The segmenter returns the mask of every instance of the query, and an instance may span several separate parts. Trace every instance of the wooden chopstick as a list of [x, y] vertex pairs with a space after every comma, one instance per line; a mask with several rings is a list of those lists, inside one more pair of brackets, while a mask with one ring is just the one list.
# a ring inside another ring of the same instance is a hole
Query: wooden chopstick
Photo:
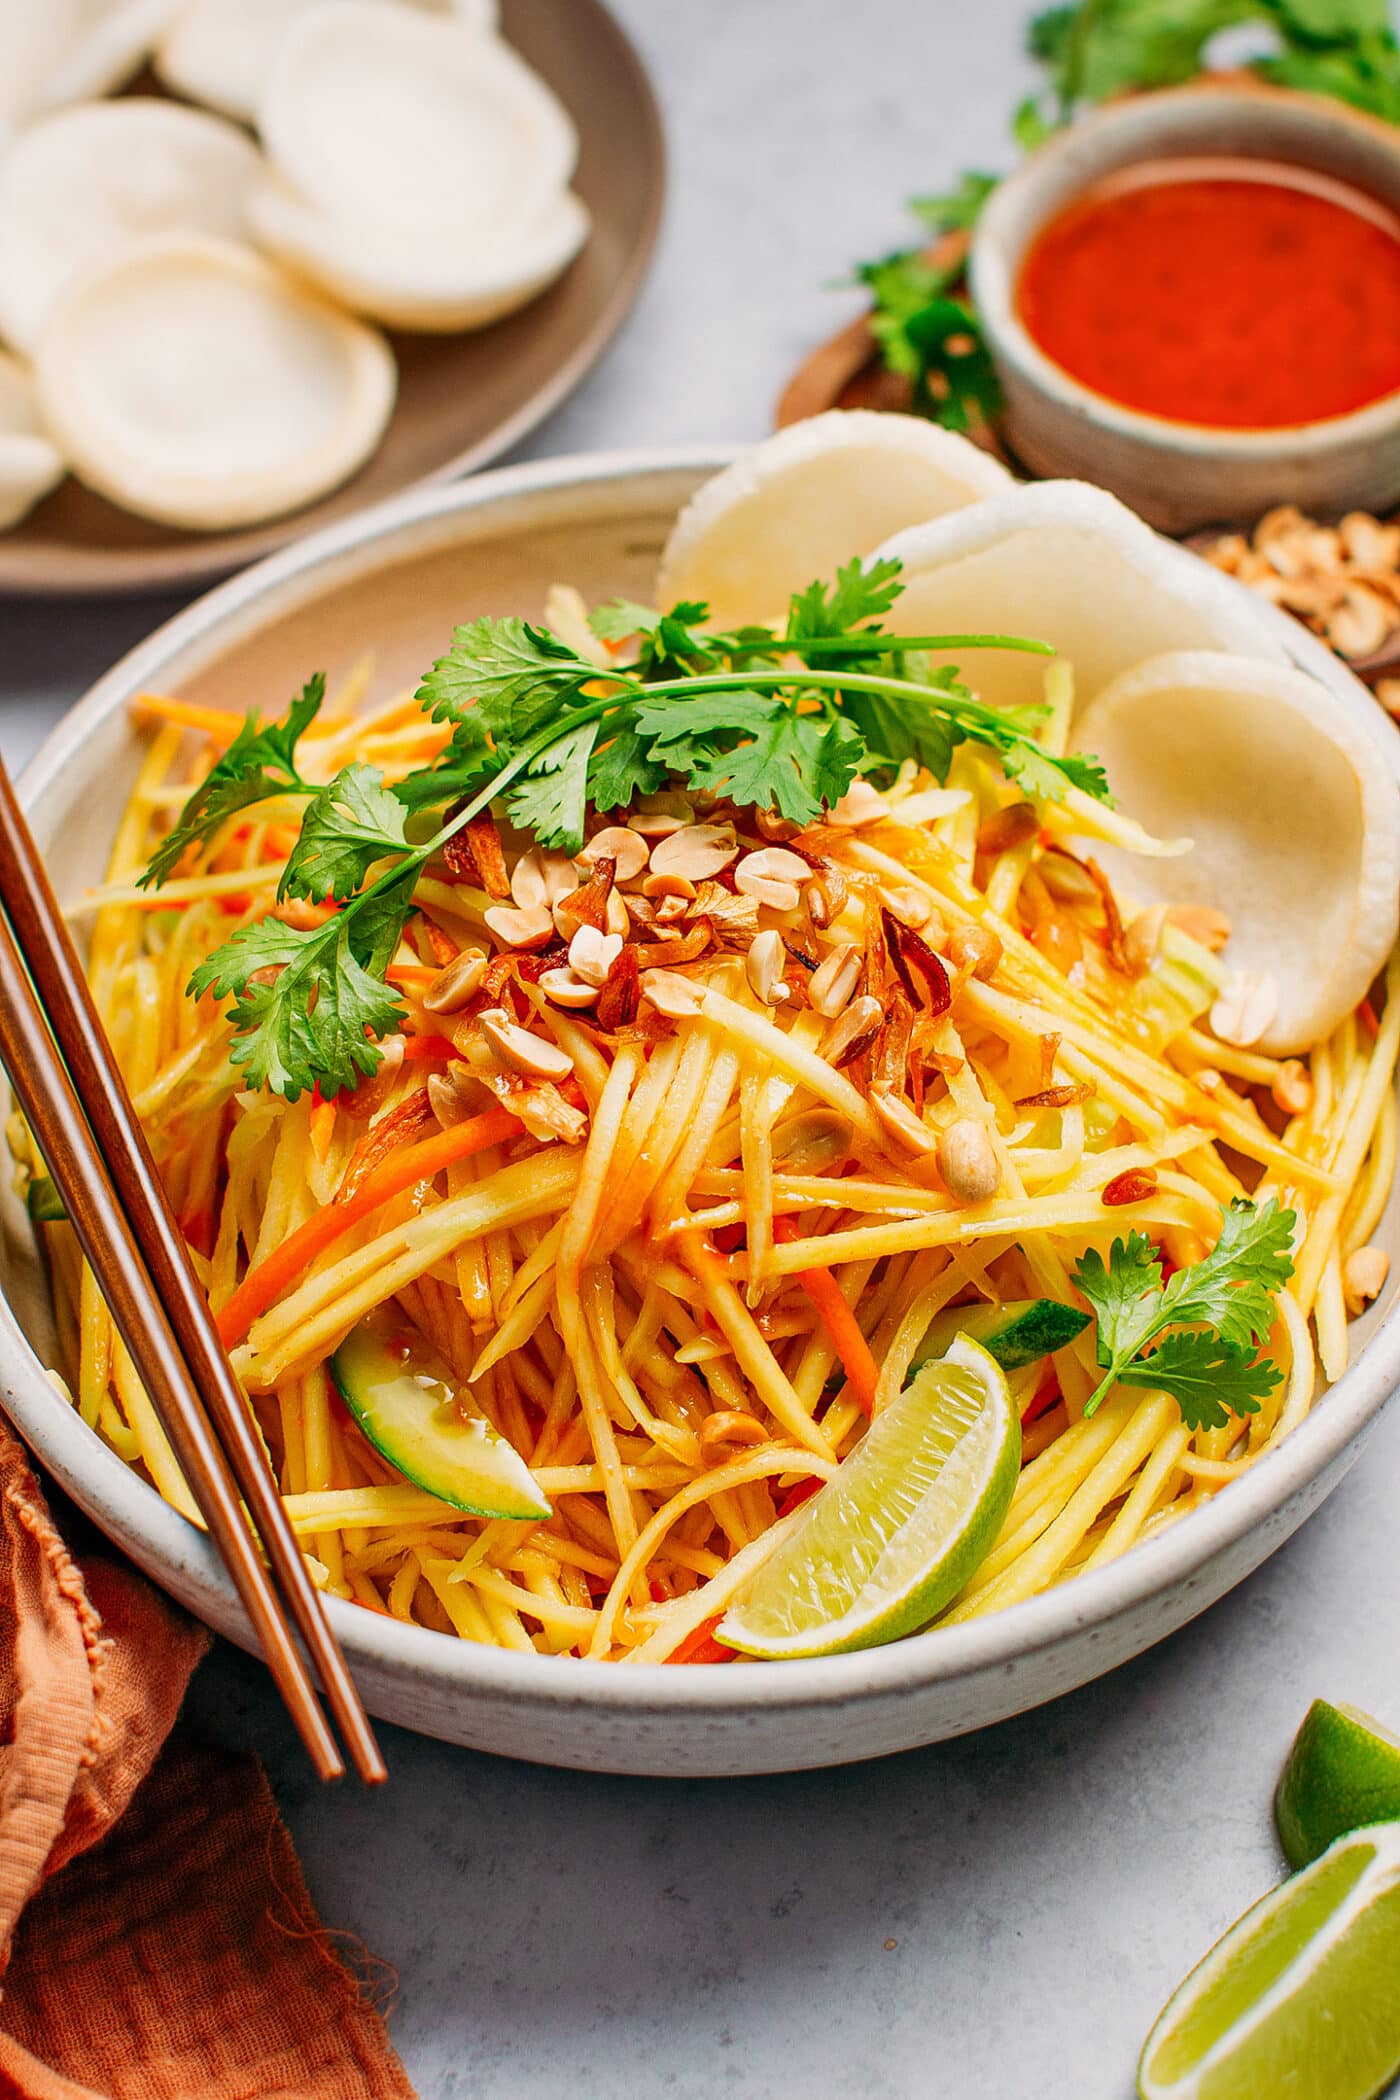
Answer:
[[316, 1669], [356, 1770], [367, 1783], [382, 1782], [387, 1771], [347, 1665], [322, 1608], [165, 1192], [31, 833], [0, 760], [0, 907], [0, 1042], [0, 1056], [119, 1330], [149, 1393], [184, 1475], [241, 1596], [282, 1696], [322, 1778], [339, 1777], [345, 1768], [239, 1501], [240, 1490], [280, 1591]]

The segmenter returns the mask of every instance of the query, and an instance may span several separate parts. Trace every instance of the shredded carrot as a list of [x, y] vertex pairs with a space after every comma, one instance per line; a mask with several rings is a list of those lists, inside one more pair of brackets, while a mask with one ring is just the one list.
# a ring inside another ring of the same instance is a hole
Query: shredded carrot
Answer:
[[322, 1099], [318, 1085], [313, 1090], [313, 1102], [310, 1119], [310, 1142], [318, 1160], [324, 1163], [332, 1140], [337, 1110], [335, 1099]]
[[1047, 1361], [1045, 1369], [1021, 1416], [1022, 1427], [1029, 1426], [1046, 1413], [1062, 1397], [1059, 1376], [1053, 1361]]
[[250, 1269], [216, 1318], [225, 1347], [232, 1348], [245, 1337], [251, 1325], [295, 1282], [323, 1250], [377, 1208], [421, 1180], [427, 1180], [448, 1165], [520, 1134], [521, 1121], [498, 1105], [404, 1149], [365, 1179], [351, 1196], [317, 1212], [266, 1257]]
[[1357, 1011], [1364, 1028], [1371, 1039], [1375, 1040], [1379, 1032], [1379, 1021], [1374, 1006], [1368, 996], [1360, 1002]]
[[[864, 1334], [830, 1270], [822, 1266], [797, 1271], [797, 1280], [813, 1304], [844, 1369], [854, 1395], [867, 1417], [872, 1416], [879, 1371]], [[794, 1219], [778, 1216], [772, 1221], [775, 1242], [789, 1242], [800, 1238], [800, 1230]]]
[[792, 1487], [776, 1508], [776, 1517], [780, 1520], [789, 1515], [816, 1494], [825, 1483], [823, 1476], [809, 1476]]
[[226, 746], [233, 742], [243, 724], [244, 717], [231, 710], [189, 702], [161, 695], [142, 693], [132, 703], [133, 713], [139, 718], [154, 718], [201, 731], [217, 743]]
[[723, 1614], [718, 1614], [699, 1623], [679, 1644], [667, 1661], [676, 1664], [728, 1662], [732, 1660], [734, 1651], [716, 1641], [713, 1636]]
[[411, 1035], [404, 1037], [404, 1056], [406, 1060], [424, 1062], [446, 1062], [457, 1057], [461, 1054], [449, 1039], [440, 1035], [415, 1036]]
[[412, 991], [425, 989], [440, 973], [427, 967], [403, 964], [391, 964], [384, 973], [387, 983]]
[[211, 1256], [215, 1242], [217, 1227], [214, 1213], [207, 1205], [180, 1219], [180, 1229], [187, 1243], [198, 1252], [206, 1257]]

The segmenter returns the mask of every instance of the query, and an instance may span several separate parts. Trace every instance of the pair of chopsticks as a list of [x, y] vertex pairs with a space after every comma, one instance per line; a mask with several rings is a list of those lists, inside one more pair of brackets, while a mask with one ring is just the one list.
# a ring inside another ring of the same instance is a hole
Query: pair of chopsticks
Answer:
[[0, 760], [0, 1058], [81, 1246], [202, 1516], [232, 1578], [282, 1697], [321, 1779], [342, 1777], [345, 1761], [316, 1694], [310, 1659], [359, 1777], [376, 1783], [388, 1776], [373, 1733], [292, 1531], [244, 1396], [225, 1352], [33, 839]]

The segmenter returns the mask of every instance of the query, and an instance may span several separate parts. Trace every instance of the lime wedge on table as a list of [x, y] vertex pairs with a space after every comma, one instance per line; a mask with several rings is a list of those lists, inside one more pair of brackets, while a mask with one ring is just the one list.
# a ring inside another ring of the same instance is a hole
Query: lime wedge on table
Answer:
[[1400, 1741], [1370, 1716], [1353, 1707], [1316, 1700], [1310, 1708], [1290, 1750], [1275, 1797], [1276, 1822], [1285, 1853], [1295, 1869], [1310, 1864], [1342, 1833], [1400, 1816]]
[[1285, 1883], [1246, 1913], [1184, 1982], [1163, 2012], [1146, 2045], [1137, 2071], [1141, 2100], [1345, 2100], [1374, 2100], [1400, 2067], [1400, 1822], [1387, 1822], [1345, 1836], [1302, 1873]]
[[824, 1655], [888, 1642], [927, 1624], [962, 1588], [991, 1547], [1004, 1519], [1019, 1472], [1020, 1431], [1003, 1372], [981, 1346], [960, 1335], [942, 1360], [927, 1365], [877, 1417], [835, 1476], [807, 1505], [798, 1522], [729, 1609], [716, 1632], [716, 1639], [751, 1655], [768, 1658]]

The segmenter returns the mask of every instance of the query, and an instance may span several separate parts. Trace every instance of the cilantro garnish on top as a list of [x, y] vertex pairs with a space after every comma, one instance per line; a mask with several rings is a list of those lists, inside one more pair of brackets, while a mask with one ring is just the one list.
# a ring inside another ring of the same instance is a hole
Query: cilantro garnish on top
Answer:
[[784, 627], [710, 631], [703, 604], [678, 604], [663, 614], [620, 602], [594, 613], [593, 631], [611, 644], [637, 637], [634, 659], [604, 670], [548, 629], [520, 618], [482, 618], [460, 627], [416, 694], [433, 719], [451, 724], [451, 739], [435, 763], [388, 787], [372, 765], [350, 764], [324, 786], [310, 787], [296, 770], [295, 747], [319, 708], [325, 681], [313, 678], [281, 724], [262, 729], [251, 720], [188, 803], [142, 879], [158, 885], [233, 812], [272, 794], [307, 797], [300, 833], [283, 872], [277, 898], [340, 904], [326, 924], [302, 930], [271, 918], [242, 928], [198, 968], [189, 989], [232, 999], [233, 1055], [252, 1081], [293, 1099], [316, 1082], [327, 1097], [379, 1063], [375, 1040], [398, 1025], [403, 1009], [383, 977], [409, 917], [417, 875], [453, 835], [493, 804], [543, 846], [578, 853], [589, 813], [617, 810], [668, 785], [807, 824], [838, 800], [858, 776], [886, 782], [911, 758], [943, 780], [959, 743], [988, 748], [1029, 798], [1061, 799], [1073, 789], [1106, 801], [1107, 781], [1093, 758], [1051, 755], [1036, 741], [1043, 708], [992, 709], [980, 703], [952, 667], [932, 664], [931, 654], [991, 647], [1052, 655], [1047, 643], [1006, 635], [896, 636], [879, 625], [901, 590], [897, 562], [848, 563], [829, 586], [815, 583], [793, 597]]
[[1164, 1284], [1160, 1254], [1146, 1234], [1136, 1231], [1114, 1242], [1107, 1265], [1095, 1249], [1084, 1254], [1073, 1277], [1098, 1316], [1097, 1359], [1106, 1374], [1084, 1409], [1091, 1416], [1115, 1383], [1163, 1391], [1178, 1399], [1183, 1421], [1192, 1429], [1223, 1427], [1231, 1417], [1255, 1413], [1281, 1380], [1280, 1370], [1257, 1355], [1274, 1322], [1276, 1296], [1293, 1274], [1292, 1245], [1296, 1216], [1272, 1197], [1261, 1205], [1236, 1198], [1224, 1212], [1216, 1248], [1198, 1263], [1176, 1271]]

